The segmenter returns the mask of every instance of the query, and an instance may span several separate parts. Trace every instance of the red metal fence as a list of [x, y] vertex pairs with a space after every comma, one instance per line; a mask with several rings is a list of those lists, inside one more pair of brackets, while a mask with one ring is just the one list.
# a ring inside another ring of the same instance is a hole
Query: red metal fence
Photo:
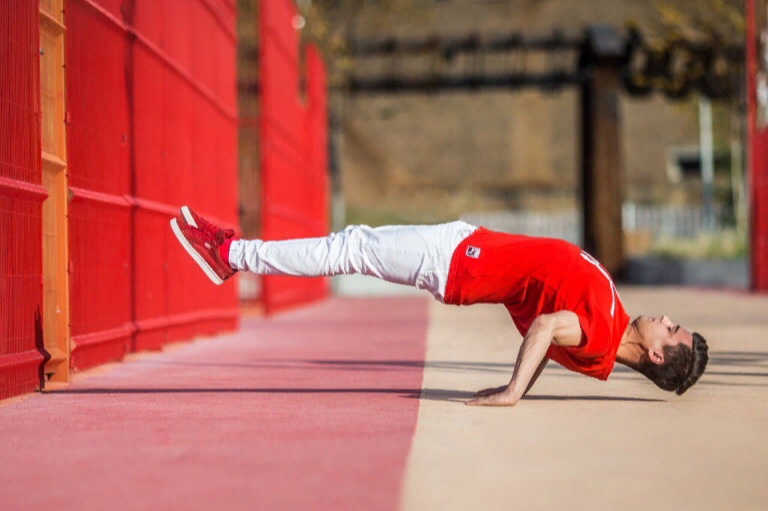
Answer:
[[157, 348], [167, 342], [234, 327], [237, 319], [236, 298], [232, 283], [215, 289], [180, 248], [167, 224], [185, 202], [225, 225], [236, 225], [237, 186], [236, 181], [235, 10], [232, 0], [180, 0], [166, 1], [70, 0], [67, 4], [67, 92], [69, 171], [71, 192], [70, 225], [72, 367], [85, 368], [121, 357], [127, 351]]
[[131, 289], [131, 211], [128, 199], [131, 191], [131, 132], [128, 106], [125, 32], [122, 23], [118, 21], [119, 11], [111, 13], [105, 8], [85, 0], [72, 0], [67, 3], [65, 20], [68, 28], [65, 40], [68, 180], [70, 195], [68, 225], [71, 317], [70, 321], [73, 349], [72, 365], [83, 369], [109, 360], [119, 359], [130, 349], [132, 296]]
[[750, 184], [751, 258], [752, 288], [758, 291], [768, 291], [768, 105], [757, 103], [757, 88], [758, 80], [763, 81], [763, 88], [768, 77], [768, 66], [765, 61], [768, 54], [768, 46], [763, 42], [768, 34], [768, 17], [765, 12], [768, 4], [765, 0], [746, 0], [747, 28], [747, 43], [748, 121], [750, 160], [749, 180]]
[[[129, 351], [156, 348], [167, 342], [234, 328], [238, 317], [234, 284], [213, 287], [173, 239], [168, 222], [185, 202], [224, 226], [237, 226], [237, 141], [235, 0], [65, 0], [61, 25], [59, 11], [45, 22], [64, 33], [64, 120], [45, 109], [51, 126], [66, 126], [66, 176], [68, 212], [60, 217], [68, 229], [62, 257], [69, 293], [69, 366], [76, 370], [122, 358]], [[45, 352], [43, 297], [43, 259], [42, 205], [47, 197], [41, 169], [40, 13], [38, 0], [0, 2], [0, 257], [0, 398], [33, 390], [40, 383]], [[319, 53], [311, 47], [306, 50], [305, 91], [300, 95], [298, 35], [292, 25], [296, 12], [291, 0], [260, 2], [261, 80], [260, 131], [262, 195], [262, 233], [265, 240], [326, 235], [328, 227], [327, 131], [325, 70]], [[272, 278], [265, 278], [263, 300], [268, 312], [328, 296], [326, 279]]]
[[[318, 51], [310, 45], [305, 52], [306, 78], [306, 100], [300, 98], [299, 40], [293, 25], [297, 13], [291, 0], [260, 1], [259, 21], [260, 49], [259, 65], [261, 102], [260, 109], [262, 209], [262, 238], [269, 240], [323, 236], [327, 234], [328, 224], [327, 132], [326, 89], [324, 65]], [[328, 279], [309, 279], [270, 276], [263, 279], [262, 296], [267, 314], [283, 308], [324, 298], [328, 295]]]
[[[66, 153], [68, 209], [66, 255], [69, 289], [70, 367], [82, 369], [122, 357], [128, 351], [158, 347], [167, 342], [235, 328], [238, 314], [234, 283], [214, 287], [178, 245], [169, 228], [169, 221], [186, 202], [224, 226], [237, 225], [236, 33], [234, 0], [65, 0], [62, 29], [65, 33], [65, 115], [52, 123], [66, 123]], [[41, 158], [40, 55], [42, 51], [38, 0], [0, 1], [0, 399], [34, 390], [41, 381], [44, 356], [42, 306], [43, 300], [42, 205], [48, 195], [42, 185]]]
[[39, 92], [39, 17], [37, 0], [0, 1], [0, 399], [34, 390], [39, 382], [38, 370], [43, 359], [38, 347], [42, 340], [41, 304], [42, 298], [41, 214], [43, 201], [47, 195], [42, 185]]

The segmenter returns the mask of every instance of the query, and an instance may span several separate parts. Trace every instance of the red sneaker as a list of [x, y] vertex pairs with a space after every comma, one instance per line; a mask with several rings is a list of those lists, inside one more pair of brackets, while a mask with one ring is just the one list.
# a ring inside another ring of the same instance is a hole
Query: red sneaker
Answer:
[[181, 208], [181, 216], [170, 220], [171, 228], [182, 246], [201, 268], [213, 283], [219, 285], [234, 275], [237, 271], [231, 267], [227, 261], [222, 260], [219, 247], [234, 236], [234, 229], [222, 230], [198, 215], [186, 206]]

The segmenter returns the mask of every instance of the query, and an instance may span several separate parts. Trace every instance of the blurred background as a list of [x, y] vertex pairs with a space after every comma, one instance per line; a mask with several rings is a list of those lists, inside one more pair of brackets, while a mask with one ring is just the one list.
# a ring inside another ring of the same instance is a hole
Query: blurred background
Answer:
[[680, 285], [762, 291], [768, 290], [768, 87], [766, 0], [262, 0], [8, 0], [0, 2], [0, 322], [0, 398], [27, 392], [81, 370], [174, 342], [236, 329], [243, 310], [269, 314], [339, 294], [363, 294], [393, 291], [374, 279], [298, 279], [244, 275], [214, 290], [172, 237], [167, 223], [184, 203], [243, 236], [270, 240], [321, 236], [350, 224], [433, 223], [460, 219], [495, 230], [566, 239], [587, 249], [618, 279], [629, 284]]
[[[317, 1], [297, 1], [301, 38], [321, 46], [329, 72], [329, 144], [333, 229], [360, 223], [372, 225], [442, 222], [458, 218], [493, 229], [561, 238], [587, 246], [614, 274], [636, 283], [748, 287], [747, 103], [745, 73], [745, 3], [740, 0], [671, 1], [461, 0]], [[258, 116], [258, 1], [240, 1], [238, 66], [241, 116]], [[254, 189], [259, 176], [258, 139], [240, 134], [240, 190]], [[247, 233], [259, 236], [258, 199], [241, 194], [241, 222]], [[610, 103], [606, 109], [599, 106], [601, 94]], [[590, 44], [604, 45], [591, 56]], [[607, 71], [595, 80], [595, 68]]]

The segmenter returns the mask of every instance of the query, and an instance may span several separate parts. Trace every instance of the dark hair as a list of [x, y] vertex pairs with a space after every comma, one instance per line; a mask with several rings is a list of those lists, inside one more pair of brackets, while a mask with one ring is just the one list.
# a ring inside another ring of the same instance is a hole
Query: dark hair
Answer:
[[706, 341], [700, 334], [693, 332], [692, 349], [682, 344], [664, 347], [664, 362], [660, 364], [655, 364], [649, 360], [645, 360], [638, 365], [637, 370], [643, 374], [661, 388], [668, 391], [674, 391], [680, 396], [696, 383], [705, 370], [708, 360], [708, 346]]

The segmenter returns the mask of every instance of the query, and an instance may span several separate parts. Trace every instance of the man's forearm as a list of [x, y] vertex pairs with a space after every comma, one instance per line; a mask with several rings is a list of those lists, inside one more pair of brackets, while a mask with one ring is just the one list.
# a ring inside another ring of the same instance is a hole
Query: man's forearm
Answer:
[[527, 333], [520, 349], [512, 378], [509, 384], [505, 386], [483, 390], [476, 394], [475, 398], [467, 402], [469, 406], [514, 406], [527, 392], [543, 369], [547, 360], [546, 355], [550, 345], [555, 344], [561, 346], [576, 346], [581, 342], [582, 332], [578, 316], [570, 311], [558, 311], [558, 312], [539, 316], [533, 323]]
[[531, 328], [525, 337], [519, 351], [512, 378], [510, 382], [508, 391], [518, 398], [522, 398], [529, 388], [540, 368], [543, 370], [542, 363], [545, 358], [553, 337], [553, 330], [545, 325], [538, 325], [534, 328]]
[[523, 396], [524, 397], [529, 393], [531, 389], [535, 384], [541, 374], [545, 368], [549, 360], [549, 358], [545, 356], [539, 365], [535, 372], [533, 377], [528, 384], [524, 393]]

